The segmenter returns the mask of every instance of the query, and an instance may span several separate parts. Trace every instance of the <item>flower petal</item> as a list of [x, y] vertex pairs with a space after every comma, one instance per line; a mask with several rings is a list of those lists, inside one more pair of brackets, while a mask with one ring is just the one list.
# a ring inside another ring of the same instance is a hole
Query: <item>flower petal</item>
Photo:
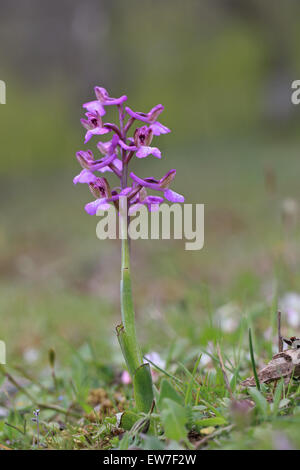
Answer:
[[157, 212], [159, 209], [159, 205], [165, 200], [161, 197], [157, 196], [147, 196], [143, 202], [147, 205], [150, 212]]
[[117, 105], [121, 104], [128, 99], [126, 95], [122, 95], [121, 97], [117, 98], [111, 98], [107, 99], [104, 103], [104, 105]]
[[[151, 189], [160, 191], [162, 190], [160, 187], [158, 183], [147, 181], [147, 179], [144, 179], [140, 178], [132, 172], [130, 174], [131, 179], [136, 183], [144, 187], [147, 187]], [[152, 181], [152, 178], [151, 179]]]
[[103, 135], [109, 133], [110, 131], [109, 129], [102, 127], [97, 127], [91, 130], [88, 130], [85, 136], [84, 144], [85, 142], [85, 144], [90, 140], [93, 135]]
[[158, 136], [162, 134], [166, 134], [171, 132], [171, 130], [159, 122], [157, 121], [152, 124], [151, 124], [150, 128], [152, 129], [153, 135]]
[[83, 108], [87, 109], [88, 112], [97, 113], [101, 116], [105, 115], [106, 112], [100, 101], [96, 100], [82, 104]]
[[161, 158], [161, 153], [159, 149], [155, 147], [145, 146], [141, 146], [136, 153], [136, 156], [139, 158], [144, 158], [151, 154], [156, 157], [159, 158]]
[[99, 209], [104, 210], [108, 210], [110, 206], [111, 205], [107, 203], [107, 198], [100, 198], [85, 205], [85, 211], [90, 215], [96, 215]]
[[95, 182], [97, 179], [97, 177], [90, 171], [86, 169], [82, 169], [81, 173], [74, 177], [73, 182], [74, 184], [81, 183], [85, 183], [89, 184]]
[[91, 168], [93, 172], [97, 170], [99, 171], [105, 167], [106, 167], [116, 159], [116, 154], [108, 154], [107, 156], [94, 163], [93, 164]]
[[148, 123], [149, 120], [147, 115], [145, 113], [135, 112], [130, 108], [128, 107], [126, 107], [125, 110], [129, 115], [135, 119], [140, 120], [140, 121]]
[[169, 189], [167, 189], [164, 193], [165, 198], [170, 201], [173, 202], [183, 203], [184, 201], [184, 196], [183, 196], [176, 192]]

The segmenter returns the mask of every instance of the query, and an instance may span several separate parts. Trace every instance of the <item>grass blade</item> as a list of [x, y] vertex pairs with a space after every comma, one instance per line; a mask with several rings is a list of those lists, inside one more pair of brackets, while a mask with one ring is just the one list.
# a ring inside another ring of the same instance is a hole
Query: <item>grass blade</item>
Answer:
[[249, 328], [249, 344], [250, 354], [252, 366], [254, 376], [256, 384], [257, 389], [260, 391], [260, 385], [256, 369], [255, 361], [254, 356], [253, 346], [252, 339], [251, 328]]

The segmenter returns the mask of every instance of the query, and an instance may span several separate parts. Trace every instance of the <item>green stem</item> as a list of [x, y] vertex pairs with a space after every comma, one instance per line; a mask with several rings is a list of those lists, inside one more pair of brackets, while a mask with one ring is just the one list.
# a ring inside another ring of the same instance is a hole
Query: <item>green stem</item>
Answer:
[[139, 367], [142, 363], [142, 358], [138, 344], [137, 339], [135, 323], [135, 316], [132, 293], [130, 267], [130, 259], [129, 242], [127, 234], [127, 210], [122, 205], [127, 202], [125, 198], [124, 200], [120, 201], [120, 220], [121, 228], [122, 246], [121, 269], [121, 282], [120, 286], [121, 306], [122, 324], [132, 351], [135, 357], [131, 358], [130, 362], [136, 365], [135, 369]]
[[[148, 413], [152, 405], [153, 399], [153, 394], [152, 379], [149, 365], [143, 364], [143, 358], [137, 340], [134, 309], [131, 284], [130, 263], [130, 250], [128, 232], [128, 218], [127, 197], [120, 197], [119, 202], [119, 210], [120, 232], [122, 242], [121, 265], [121, 275], [120, 292], [121, 306], [122, 324], [117, 327], [117, 335], [124, 358], [133, 382], [135, 400], [138, 411]], [[126, 151], [121, 148], [123, 168], [122, 166], [121, 183], [122, 190], [127, 186], [128, 164], [126, 160]], [[123, 108], [119, 106], [120, 126], [122, 138], [126, 143], [126, 129], [124, 129]]]
[[132, 294], [130, 270], [130, 253], [127, 232], [127, 199], [122, 197], [119, 208], [121, 229], [122, 247], [122, 256], [121, 279], [120, 289], [121, 301], [122, 324], [117, 327], [117, 333], [120, 346], [133, 382], [134, 394], [137, 410], [148, 414], [153, 402], [153, 394], [152, 379], [149, 364], [144, 364], [139, 346], [137, 340], [135, 322], [135, 317]]

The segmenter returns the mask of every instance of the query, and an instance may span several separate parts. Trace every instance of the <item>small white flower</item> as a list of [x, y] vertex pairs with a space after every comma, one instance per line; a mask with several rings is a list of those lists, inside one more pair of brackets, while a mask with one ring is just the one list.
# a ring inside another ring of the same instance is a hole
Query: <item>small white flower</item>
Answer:
[[37, 361], [39, 357], [39, 353], [37, 349], [33, 348], [29, 348], [24, 351], [23, 356], [26, 362], [31, 363], [33, 363]]
[[211, 361], [211, 357], [208, 354], [204, 353], [201, 355], [200, 364], [202, 367], [206, 367]]
[[237, 329], [239, 322], [239, 316], [240, 312], [237, 304], [233, 302], [230, 302], [218, 308], [215, 313], [217, 323], [222, 331], [229, 333], [234, 331]]
[[289, 292], [282, 297], [279, 302], [279, 307], [282, 311], [283, 315], [286, 315], [286, 319], [289, 326], [296, 328], [300, 326], [300, 294], [293, 292]]

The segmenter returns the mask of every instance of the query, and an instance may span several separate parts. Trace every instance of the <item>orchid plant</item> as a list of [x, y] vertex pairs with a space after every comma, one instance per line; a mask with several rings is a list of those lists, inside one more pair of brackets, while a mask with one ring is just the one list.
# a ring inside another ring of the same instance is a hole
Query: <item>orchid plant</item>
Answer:
[[[184, 197], [169, 188], [176, 175], [176, 170], [172, 169], [160, 179], [139, 177], [133, 172], [129, 173], [129, 166], [134, 156], [141, 159], [151, 155], [157, 158], [161, 159], [161, 151], [156, 147], [151, 146], [153, 136], [170, 133], [170, 129], [156, 120], [164, 109], [160, 103], [147, 113], [135, 112], [123, 104], [128, 100], [126, 95], [113, 99], [104, 88], [96, 86], [95, 91], [96, 99], [83, 104], [86, 118], [80, 120], [86, 131], [84, 144], [89, 142], [92, 137], [112, 134], [111, 139], [105, 142], [99, 141], [96, 146], [102, 155], [100, 159], [95, 159], [93, 152], [89, 150], [81, 150], [75, 154], [83, 170], [73, 180], [74, 184], [81, 183], [87, 183], [95, 199], [84, 206], [86, 211], [89, 215], [96, 215], [99, 210], [108, 210], [112, 204], [119, 215], [122, 244], [121, 267], [121, 285], [120, 290], [122, 323], [116, 327], [118, 338], [127, 367], [132, 379], [137, 411], [148, 413], [153, 403], [153, 389], [149, 363], [144, 363], [142, 354], [137, 340], [134, 309], [131, 284], [129, 239], [128, 234], [128, 220], [143, 204], [151, 211], [156, 211], [164, 200], [178, 203], [184, 201]], [[113, 123], [103, 123], [102, 118], [106, 114], [106, 106], [116, 106], [118, 110], [119, 121], [118, 125]], [[107, 178], [97, 175], [110, 172], [114, 173], [120, 181], [119, 187], [111, 188]], [[157, 191], [159, 195], [147, 194], [148, 190]], [[137, 126], [133, 132], [133, 125]]]

